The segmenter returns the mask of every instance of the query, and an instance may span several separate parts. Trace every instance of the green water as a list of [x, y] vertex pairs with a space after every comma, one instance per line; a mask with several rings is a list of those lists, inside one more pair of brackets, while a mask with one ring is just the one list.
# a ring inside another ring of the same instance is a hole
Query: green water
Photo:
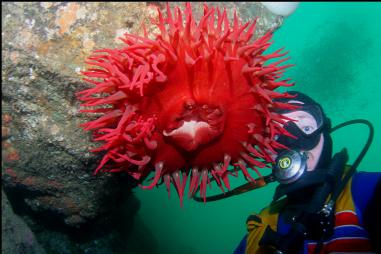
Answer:
[[[359, 170], [372, 171], [381, 171], [381, 115], [381, 98], [380, 94], [381, 78], [381, 21], [379, 17], [381, 10], [381, 3], [309, 3], [300, 3], [296, 12], [287, 19], [282, 27], [275, 33], [273, 50], [285, 46], [291, 57], [289, 63], [297, 64], [284, 75], [291, 78], [297, 83], [292, 89], [304, 92], [320, 102], [334, 125], [353, 119], [362, 118], [370, 120], [376, 129], [373, 144], [359, 167]], [[153, 237], [158, 244], [157, 253], [178, 254], [231, 253], [245, 233], [245, 220], [251, 212], [258, 211], [270, 202], [275, 187], [275, 183], [262, 189], [224, 200], [205, 204], [186, 199], [182, 209], [173, 188], [169, 200], [164, 185], [150, 191], [137, 188], [136, 193], [141, 202], [141, 208], [138, 214], [136, 226], [146, 227], [148, 237]], [[362, 126], [352, 126], [338, 131], [333, 135], [335, 151], [347, 146], [352, 163], [367, 139], [367, 128]]]

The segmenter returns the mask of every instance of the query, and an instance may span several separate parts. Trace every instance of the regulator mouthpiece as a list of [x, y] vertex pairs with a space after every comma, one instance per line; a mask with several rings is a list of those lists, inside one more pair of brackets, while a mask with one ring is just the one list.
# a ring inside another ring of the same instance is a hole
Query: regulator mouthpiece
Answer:
[[277, 158], [273, 167], [273, 173], [277, 181], [283, 184], [288, 184], [294, 182], [299, 179], [306, 170], [307, 166], [307, 156], [305, 152], [290, 150], [280, 152]]

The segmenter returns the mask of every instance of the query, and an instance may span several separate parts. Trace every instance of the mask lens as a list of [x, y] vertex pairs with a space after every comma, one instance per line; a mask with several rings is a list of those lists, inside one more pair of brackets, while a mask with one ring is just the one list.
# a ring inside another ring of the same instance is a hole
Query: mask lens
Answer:
[[[296, 111], [295, 114], [294, 119], [298, 119], [293, 123], [300, 129], [302, 134], [307, 137], [312, 135], [317, 132], [320, 132], [321, 129], [323, 124], [323, 116], [321, 111], [319, 107], [315, 105], [306, 105], [308, 106], [303, 106]], [[293, 118], [291, 115], [288, 117]]]
[[321, 109], [318, 106], [314, 105], [309, 105], [301, 108], [307, 112], [308, 112], [315, 118], [317, 126], [315, 127], [317, 127], [315, 131], [318, 130], [320, 130], [323, 124], [323, 117]]

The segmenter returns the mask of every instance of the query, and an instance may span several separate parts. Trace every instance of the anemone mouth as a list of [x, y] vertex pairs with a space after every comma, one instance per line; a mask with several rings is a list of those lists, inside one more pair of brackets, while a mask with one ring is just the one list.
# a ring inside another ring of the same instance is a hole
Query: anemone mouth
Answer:
[[191, 120], [189, 121], [182, 121], [181, 125], [177, 128], [169, 131], [164, 130], [162, 135], [172, 140], [177, 145], [183, 149], [189, 152], [195, 151], [202, 145], [204, 145], [219, 137], [223, 132], [220, 128], [217, 128], [209, 123], [204, 121]]
[[[203, 145], [205, 145], [215, 140], [223, 134], [226, 116], [222, 107], [205, 103], [198, 102], [194, 99], [189, 99], [182, 101], [177, 101], [175, 106], [162, 115], [172, 114], [173, 116], [170, 121], [166, 123], [163, 129], [162, 134], [166, 139], [170, 140], [173, 144], [187, 152], [195, 152]], [[180, 105], [180, 109], [175, 108]]]

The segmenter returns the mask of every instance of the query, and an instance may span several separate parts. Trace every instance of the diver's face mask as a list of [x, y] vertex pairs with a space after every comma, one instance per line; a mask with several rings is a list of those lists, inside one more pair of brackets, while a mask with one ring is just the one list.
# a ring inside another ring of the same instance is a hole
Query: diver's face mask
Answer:
[[276, 179], [282, 184], [286, 184], [294, 182], [300, 178], [307, 169], [307, 161], [308, 159], [307, 152], [316, 147], [319, 143], [322, 131], [324, 126], [323, 123], [323, 116], [320, 108], [316, 105], [311, 105], [295, 104], [302, 107], [294, 111], [286, 113], [283, 113], [283, 115], [294, 120], [289, 121], [282, 127], [295, 137], [295, 138], [283, 135], [279, 136], [276, 141], [288, 147], [290, 150], [282, 149], [277, 149], [278, 154], [275, 160], [275, 163], [273, 167], [273, 173]]

